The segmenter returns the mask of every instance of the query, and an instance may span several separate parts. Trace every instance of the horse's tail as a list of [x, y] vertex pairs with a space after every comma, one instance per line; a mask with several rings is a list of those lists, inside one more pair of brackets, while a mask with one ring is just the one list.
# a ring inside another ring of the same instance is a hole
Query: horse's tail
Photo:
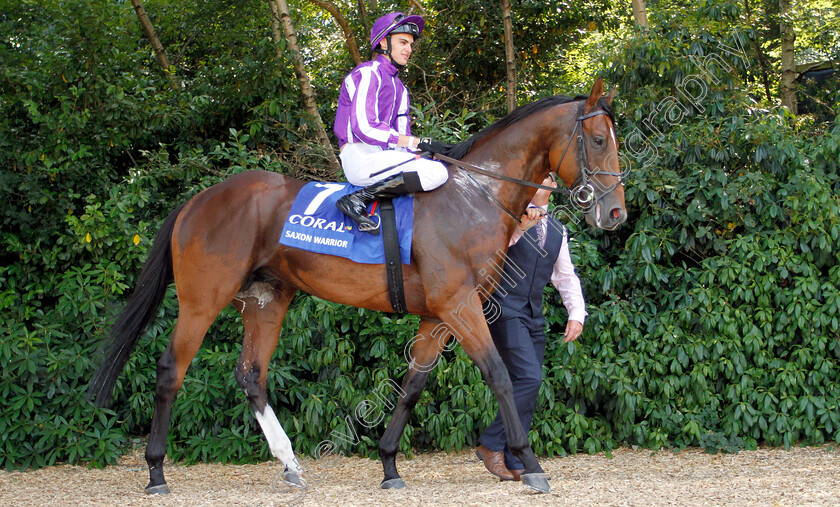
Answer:
[[184, 206], [183, 204], [170, 213], [156, 236], [133, 293], [128, 300], [126, 307], [115, 323], [110, 334], [110, 345], [106, 352], [102, 363], [89, 384], [86, 398], [102, 408], [110, 405], [112, 393], [117, 380], [144, 330], [148, 323], [156, 313], [165, 295], [168, 285], [174, 279], [172, 265], [171, 240], [176, 220]]

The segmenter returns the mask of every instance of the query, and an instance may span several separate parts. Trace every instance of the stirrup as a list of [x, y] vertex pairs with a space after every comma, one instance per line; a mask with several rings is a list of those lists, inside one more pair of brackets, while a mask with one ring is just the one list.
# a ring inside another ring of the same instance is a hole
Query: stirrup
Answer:
[[379, 222], [373, 222], [370, 215], [366, 217], [362, 217], [368, 220], [365, 222], [357, 222], [359, 231], [363, 232], [367, 232], [376, 235], [380, 235], [381, 223], [381, 218], [377, 217]]
[[356, 223], [360, 231], [367, 232], [374, 234], [378, 234], [379, 224], [376, 223], [367, 216], [366, 195], [359, 196], [355, 193], [346, 195], [340, 198], [336, 203], [337, 208]]

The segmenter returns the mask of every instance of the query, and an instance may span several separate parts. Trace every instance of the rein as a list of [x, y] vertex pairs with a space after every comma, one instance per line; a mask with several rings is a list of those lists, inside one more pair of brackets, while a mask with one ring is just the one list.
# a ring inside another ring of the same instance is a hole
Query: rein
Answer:
[[[573, 189], [550, 187], [491, 171], [474, 164], [440, 154], [434, 154], [436, 159], [447, 162], [467, 171], [471, 171], [494, 178], [555, 193], [566, 193], [580, 205], [587, 208], [624, 183], [620, 173], [614, 173], [602, 170], [592, 171], [589, 166], [585, 148], [582, 124], [583, 120], [608, 113], [601, 109], [583, 115], [584, 102], [581, 102], [572, 133], [560, 159], [553, 172], [559, 174], [559, 169], [576, 134], [579, 172], [580, 175], [573, 185]], [[589, 176], [600, 175], [616, 176], [619, 181], [599, 196], [589, 180]], [[468, 172], [464, 172], [487, 197], [516, 221], [520, 219], [509, 209], [496, 198], [479, 182]]]
[[439, 160], [453, 164], [463, 169], [471, 171], [498, 179], [540, 189], [547, 190], [558, 193], [572, 194], [570, 190], [566, 188], [555, 188], [512, 177], [485, 169], [477, 165], [439, 154], [434, 154], [434, 157]]

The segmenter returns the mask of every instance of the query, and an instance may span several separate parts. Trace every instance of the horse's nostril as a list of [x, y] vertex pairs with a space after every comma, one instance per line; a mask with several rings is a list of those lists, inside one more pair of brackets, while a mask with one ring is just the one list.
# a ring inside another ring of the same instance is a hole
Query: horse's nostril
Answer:
[[611, 212], [611, 217], [614, 219], [618, 219], [620, 216], [621, 212], [619, 208], [614, 208]]

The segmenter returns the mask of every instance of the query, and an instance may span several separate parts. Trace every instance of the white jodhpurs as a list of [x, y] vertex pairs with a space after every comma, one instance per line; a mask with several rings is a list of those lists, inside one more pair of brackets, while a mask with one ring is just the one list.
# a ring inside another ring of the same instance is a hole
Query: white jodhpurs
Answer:
[[[398, 150], [383, 150], [379, 147], [358, 143], [351, 143], [344, 146], [340, 154], [341, 163], [348, 182], [357, 186], [367, 186], [395, 174], [408, 171], [417, 172], [423, 191], [433, 190], [447, 181], [449, 175], [446, 167], [442, 162], [421, 158], [413, 160], [416, 155], [412, 153]], [[410, 161], [386, 171], [380, 172], [387, 168], [406, 161]]]

